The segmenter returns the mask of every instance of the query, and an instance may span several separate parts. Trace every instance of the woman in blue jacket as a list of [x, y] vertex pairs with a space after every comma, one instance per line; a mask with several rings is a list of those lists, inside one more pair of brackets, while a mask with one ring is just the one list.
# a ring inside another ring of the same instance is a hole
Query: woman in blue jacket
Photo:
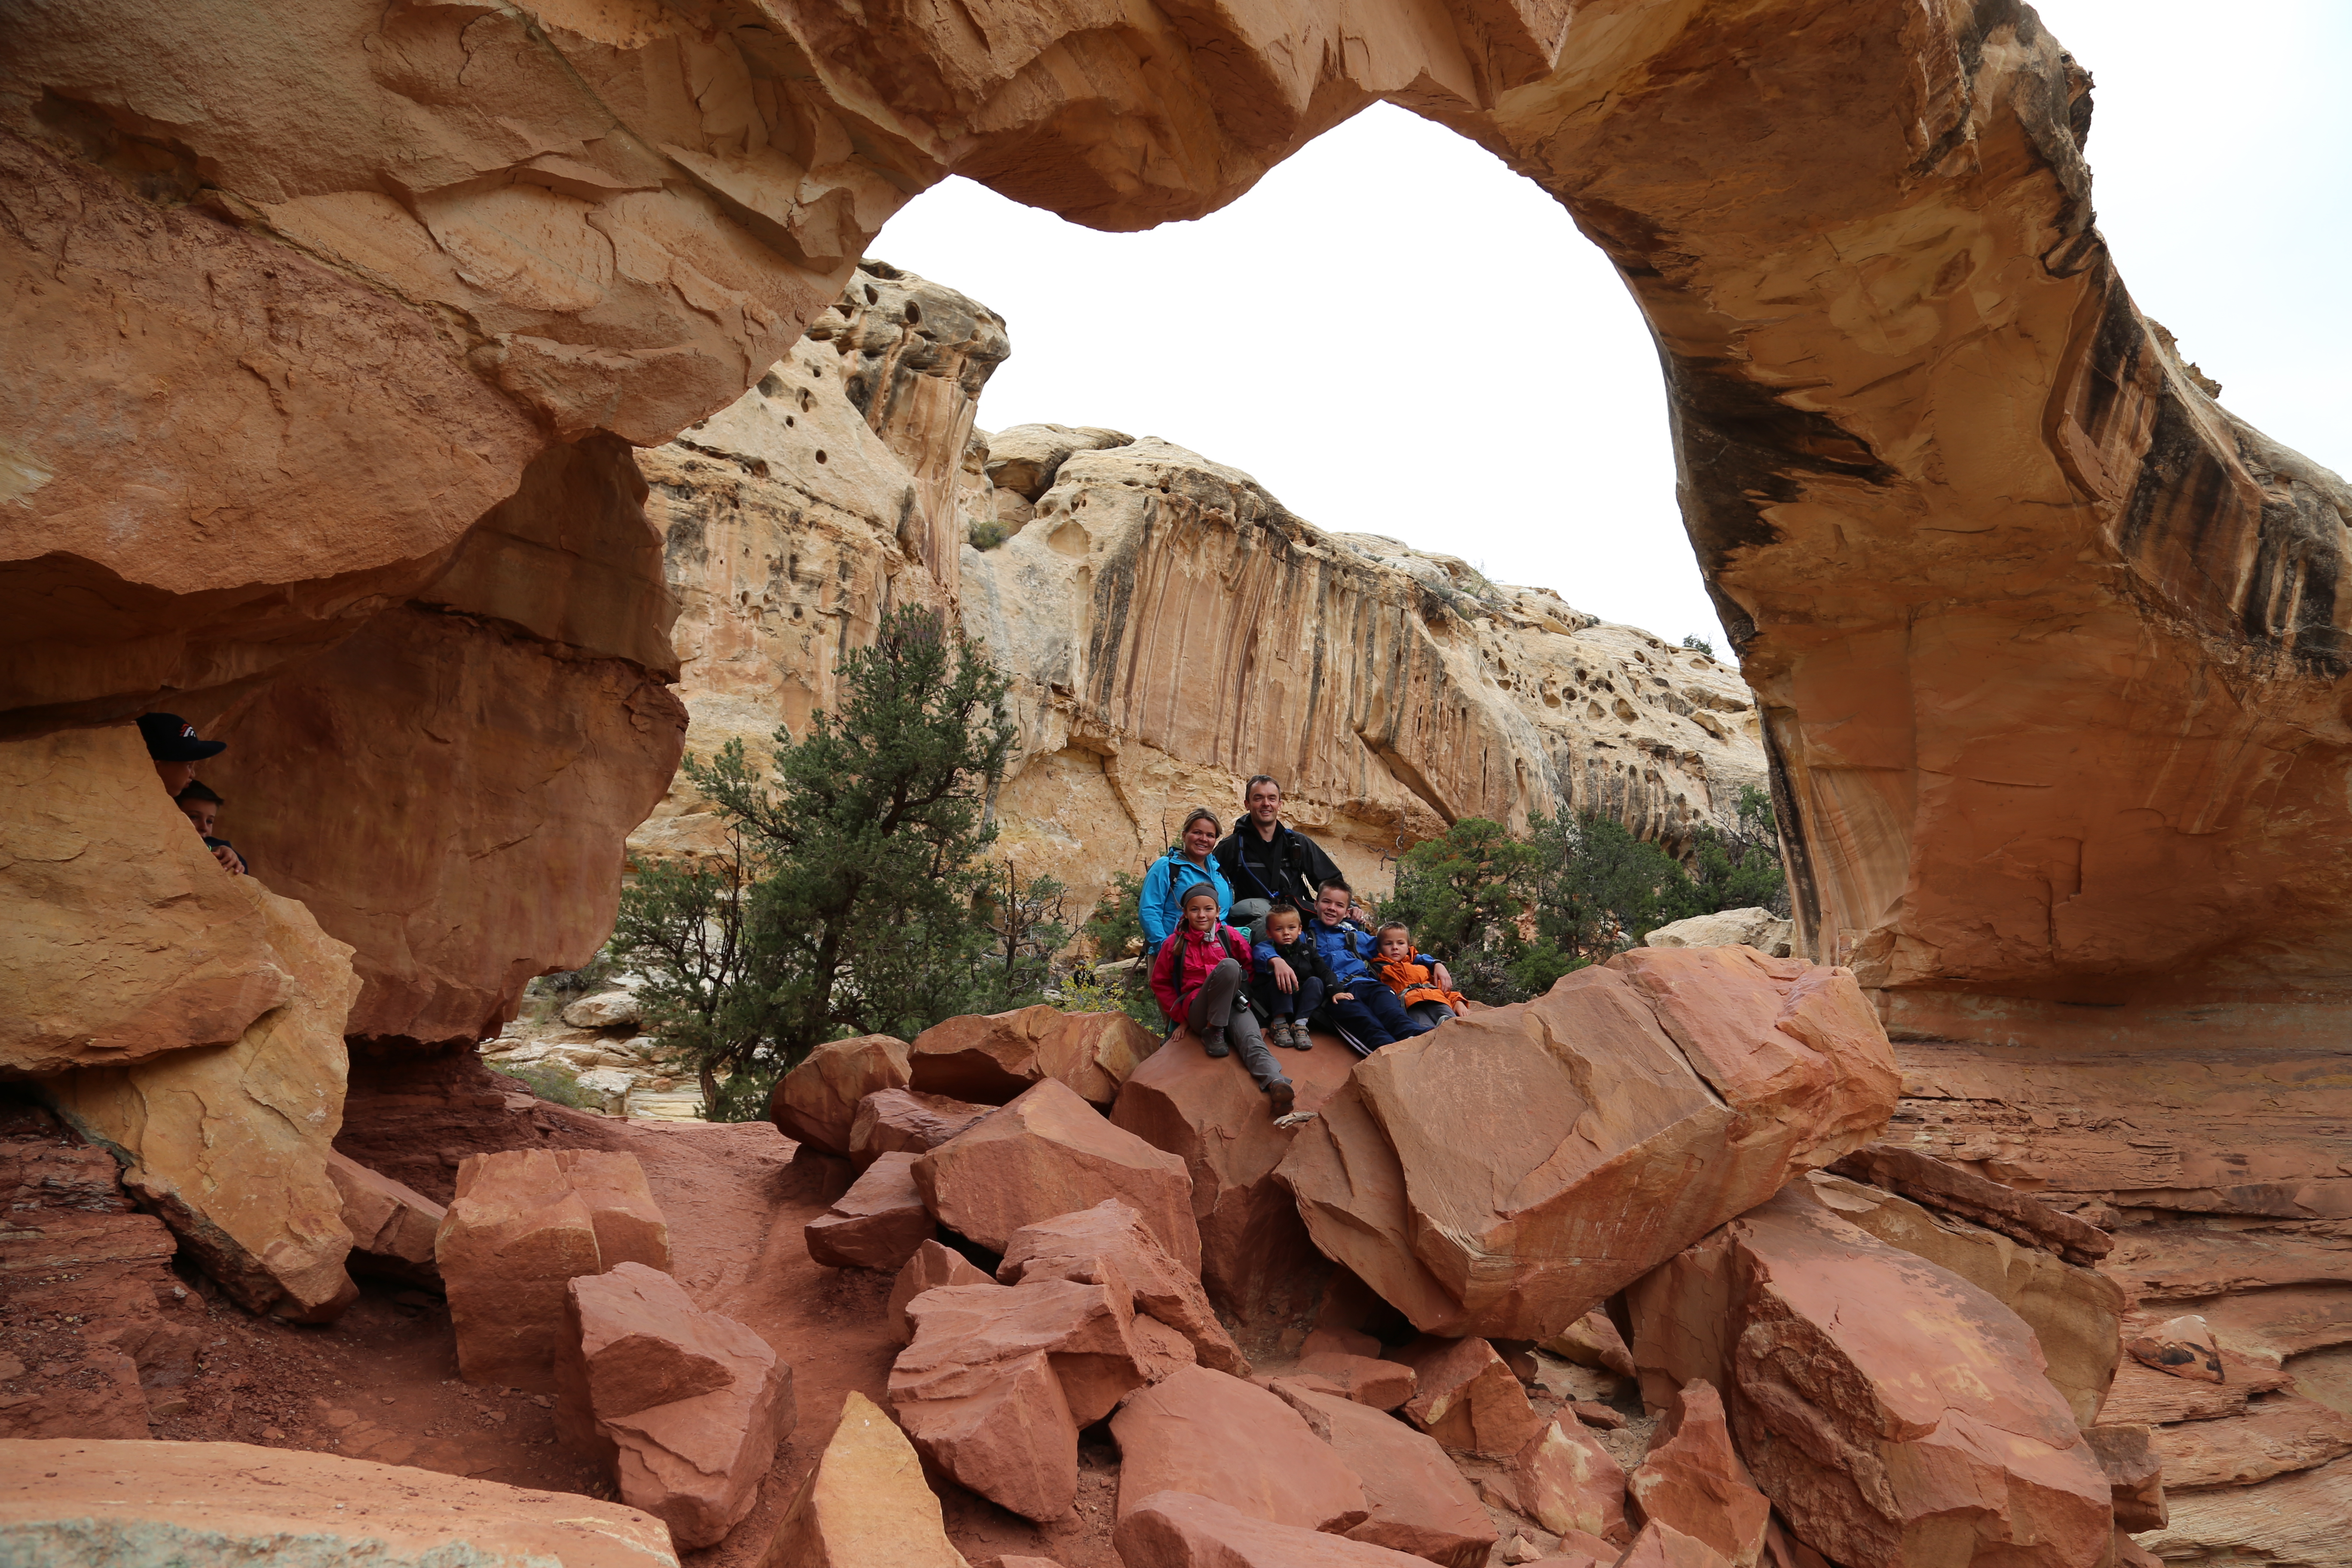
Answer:
[[1215, 890], [1220, 921], [1234, 901], [1231, 887], [1213, 854], [1222, 827], [1216, 816], [1204, 808], [1196, 808], [1185, 818], [1178, 845], [1150, 865], [1140, 886], [1139, 916], [1145, 934], [1147, 954], [1155, 953], [1181, 922], [1181, 899], [1187, 888], [1205, 882]]

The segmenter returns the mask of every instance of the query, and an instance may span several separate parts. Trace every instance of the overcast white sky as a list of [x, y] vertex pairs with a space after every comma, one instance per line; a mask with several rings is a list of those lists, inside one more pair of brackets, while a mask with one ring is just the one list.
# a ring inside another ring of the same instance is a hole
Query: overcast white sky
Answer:
[[[1047, 421], [1160, 436], [1251, 473], [1299, 514], [1329, 530], [1377, 531], [1473, 561], [1496, 580], [1553, 587], [1580, 608], [1675, 638], [1696, 631], [1727, 652], [1679, 523], [1655, 351], [1622, 283], [1553, 202], [1468, 142], [1400, 110], [1379, 105], [1310, 145], [1221, 214], [1143, 234], [1099, 235], [955, 178], [920, 197], [876, 240], [871, 253], [975, 297], [1007, 319], [1013, 350], [982, 400], [984, 427]], [[2352, 333], [2352, 0], [2250, 0], [2222, 14], [2207, 0], [2045, 0], [2039, 14], [2096, 79], [2091, 154], [2101, 225], [2137, 300], [2172, 331], [2239, 415], [2338, 472], [2352, 465], [2352, 394], [2339, 359]]]

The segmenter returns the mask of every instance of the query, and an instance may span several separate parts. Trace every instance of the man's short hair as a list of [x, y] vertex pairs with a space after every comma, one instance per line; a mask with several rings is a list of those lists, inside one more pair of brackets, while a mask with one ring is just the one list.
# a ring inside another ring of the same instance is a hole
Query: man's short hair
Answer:
[[1217, 894], [1213, 886], [1206, 882], [1198, 882], [1188, 887], [1180, 899], [1180, 908], [1187, 907], [1197, 899], [1205, 899], [1213, 903], [1217, 901]]
[[175, 803], [184, 806], [190, 804], [202, 803], [219, 805], [225, 804], [224, 797], [201, 782], [192, 782], [174, 797]]
[[1276, 916], [1287, 915], [1303, 922], [1303, 912], [1297, 904], [1285, 900], [1270, 903], [1265, 918], [1269, 926]]
[[1244, 801], [1248, 800], [1258, 785], [1262, 784], [1274, 785], [1278, 795], [1281, 792], [1281, 787], [1278, 782], [1270, 775], [1260, 774], [1250, 777], [1244, 787]]
[[1318, 886], [1318, 894], [1335, 889], [1347, 893], [1352, 898], [1354, 893], [1352, 887], [1343, 878], [1334, 877], [1324, 879]]

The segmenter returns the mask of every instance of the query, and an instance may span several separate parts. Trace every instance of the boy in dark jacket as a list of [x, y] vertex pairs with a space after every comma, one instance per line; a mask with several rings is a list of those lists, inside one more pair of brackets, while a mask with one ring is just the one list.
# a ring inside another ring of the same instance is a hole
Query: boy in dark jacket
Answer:
[[[1253, 990], [1261, 1009], [1271, 1020], [1266, 1032], [1273, 1045], [1303, 1050], [1313, 1047], [1307, 1019], [1328, 999], [1353, 999], [1346, 993], [1339, 992], [1328, 967], [1315, 943], [1305, 935], [1302, 913], [1294, 903], [1274, 902], [1265, 917], [1265, 939], [1254, 944]], [[1290, 967], [1290, 985], [1286, 990], [1274, 963], [1278, 958]]]
[[1191, 1028], [1211, 1058], [1229, 1056], [1228, 1035], [1239, 1047], [1244, 1066], [1272, 1100], [1272, 1115], [1277, 1119], [1292, 1113], [1296, 1091], [1263, 1039], [1245, 986], [1251, 969], [1250, 947], [1241, 932], [1219, 922], [1216, 891], [1206, 883], [1196, 883], [1182, 894], [1182, 924], [1162, 943], [1153, 960], [1150, 978], [1154, 994], [1172, 1026]]

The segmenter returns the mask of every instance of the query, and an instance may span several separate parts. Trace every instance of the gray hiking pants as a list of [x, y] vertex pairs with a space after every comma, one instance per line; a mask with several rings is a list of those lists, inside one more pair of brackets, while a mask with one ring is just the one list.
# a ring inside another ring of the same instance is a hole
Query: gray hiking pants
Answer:
[[1223, 1027], [1246, 1069], [1262, 1089], [1286, 1078], [1265, 1040], [1255, 1016], [1240, 994], [1244, 976], [1237, 962], [1228, 957], [1220, 963], [1192, 996], [1187, 1009], [1186, 1024], [1195, 1037], [1204, 1037], [1211, 1029]]

